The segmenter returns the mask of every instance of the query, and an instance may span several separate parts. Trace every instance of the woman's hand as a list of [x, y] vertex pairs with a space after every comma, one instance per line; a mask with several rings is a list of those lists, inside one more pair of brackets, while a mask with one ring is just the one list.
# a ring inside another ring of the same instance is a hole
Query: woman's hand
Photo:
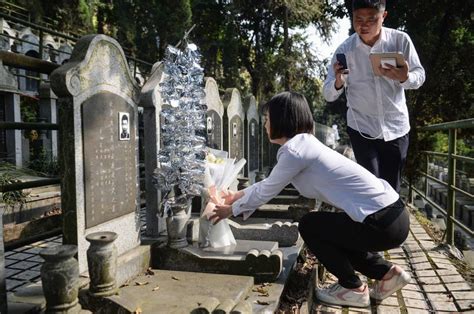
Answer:
[[232, 205], [235, 201], [239, 199], [243, 196], [243, 192], [239, 191], [236, 192], [228, 190], [226, 191], [222, 191], [220, 197], [224, 200], [224, 204], [228, 205]]
[[224, 219], [229, 218], [232, 214], [232, 206], [230, 205], [220, 205], [216, 204], [215, 206], [214, 213], [209, 219], [214, 225], [218, 223], [220, 221]]

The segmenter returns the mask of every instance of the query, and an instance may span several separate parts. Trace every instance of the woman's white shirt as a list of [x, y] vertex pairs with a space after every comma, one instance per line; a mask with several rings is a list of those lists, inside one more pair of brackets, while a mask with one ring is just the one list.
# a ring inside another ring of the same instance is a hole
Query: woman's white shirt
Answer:
[[343, 210], [355, 221], [361, 222], [369, 215], [382, 209], [398, 200], [399, 196], [393, 188], [384, 180], [376, 177], [366, 169], [323, 144], [311, 134], [303, 133], [295, 136], [281, 146], [277, 153], [277, 162], [269, 177], [243, 190], [244, 196], [232, 204], [233, 216], [243, 214], [244, 219], [248, 218], [257, 208], [266, 203], [279, 194], [282, 189], [290, 183], [298, 190], [300, 194], [308, 198], [316, 198], [333, 205]]

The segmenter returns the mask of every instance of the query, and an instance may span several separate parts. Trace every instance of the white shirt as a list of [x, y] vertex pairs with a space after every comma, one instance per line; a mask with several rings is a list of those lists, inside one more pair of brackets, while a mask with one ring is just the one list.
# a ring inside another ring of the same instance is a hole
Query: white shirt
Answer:
[[[332, 65], [336, 62], [336, 53], [345, 53], [349, 71], [347, 75], [345, 85], [348, 109], [347, 114], [347, 125], [352, 128], [375, 138], [382, 138], [386, 141], [394, 140], [408, 133], [410, 129], [409, 119], [405, 96], [404, 89], [417, 89], [425, 82], [425, 73], [411, 39], [405, 32], [383, 27], [378, 41], [371, 47], [362, 42], [358, 34], [354, 33], [338, 47], [328, 68], [328, 75], [325, 81], [323, 91], [326, 101], [335, 101], [342, 93], [344, 89], [335, 90], [335, 73]], [[383, 76], [375, 76], [372, 67], [369, 57], [370, 52], [402, 52], [409, 68], [408, 79], [402, 83], [395, 81]]]
[[317, 198], [344, 210], [354, 221], [361, 222], [369, 215], [382, 209], [398, 200], [399, 196], [387, 182], [378, 178], [361, 166], [323, 144], [312, 135], [304, 133], [296, 135], [279, 148], [277, 155], [277, 163], [269, 177], [243, 190], [244, 195], [232, 205], [233, 216], [243, 213], [244, 219], [248, 218], [256, 209], [276, 196], [284, 187], [290, 183], [304, 196], [308, 198]]

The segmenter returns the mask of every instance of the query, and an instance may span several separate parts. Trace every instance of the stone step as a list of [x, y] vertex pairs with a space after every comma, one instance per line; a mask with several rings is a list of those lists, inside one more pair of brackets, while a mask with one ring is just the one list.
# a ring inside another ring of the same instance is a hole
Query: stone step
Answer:
[[268, 202], [268, 204], [283, 204], [290, 205], [299, 203], [300, 199], [300, 197], [296, 195], [278, 195]]
[[210, 313], [217, 309], [224, 310], [225, 314], [233, 310], [244, 309], [252, 311], [252, 306], [246, 299], [253, 287], [253, 278], [248, 276], [241, 276], [165, 270], [150, 270], [146, 274], [138, 276], [127, 285], [120, 288], [119, 294], [108, 298], [107, 310], [111, 313], [127, 312], [132, 313], [189, 313], [194, 312]]
[[285, 195], [298, 196], [300, 195], [298, 191], [296, 189], [292, 188], [286, 188], [282, 190], [279, 195], [283, 196]]

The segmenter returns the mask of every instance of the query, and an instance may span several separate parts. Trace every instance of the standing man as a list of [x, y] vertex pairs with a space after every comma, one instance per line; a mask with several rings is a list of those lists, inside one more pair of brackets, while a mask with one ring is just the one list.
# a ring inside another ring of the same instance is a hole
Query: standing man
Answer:
[[[324, 96], [327, 101], [334, 101], [342, 94], [345, 87], [348, 108], [347, 115], [348, 132], [357, 162], [377, 176], [385, 180], [398, 192], [400, 192], [401, 174], [407, 155], [409, 139], [408, 134], [410, 127], [404, 89], [417, 89], [424, 83], [425, 73], [410, 37], [402, 31], [383, 27], [383, 22], [387, 15], [385, 8], [385, 0], [353, 0], [353, 25], [355, 32], [338, 47], [332, 59], [324, 85]], [[405, 62], [400, 66], [393, 66], [389, 64], [379, 65], [381, 76], [375, 75], [368, 55], [374, 52], [402, 52]], [[344, 54], [347, 65], [347, 70], [336, 58], [336, 54]]]

